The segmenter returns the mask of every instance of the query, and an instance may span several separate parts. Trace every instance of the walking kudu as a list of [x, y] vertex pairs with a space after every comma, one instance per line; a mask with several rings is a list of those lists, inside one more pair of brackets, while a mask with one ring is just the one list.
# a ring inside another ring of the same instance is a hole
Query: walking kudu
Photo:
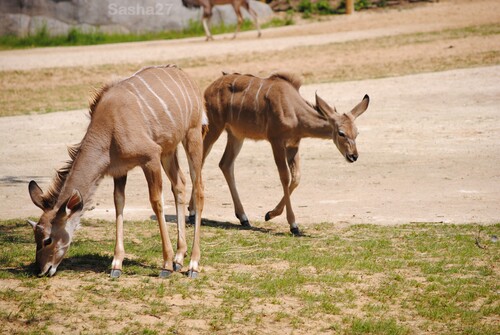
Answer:
[[[151, 205], [158, 220], [162, 242], [163, 264], [160, 276], [165, 277], [181, 269], [187, 250], [185, 235], [185, 179], [179, 167], [177, 157], [177, 145], [182, 143], [187, 155], [193, 185], [195, 216], [194, 240], [188, 272], [188, 277], [196, 277], [199, 270], [201, 213], [203, 208], [203, 193], [201, 176], [203, 131], [206, 131], [206, 118], [199, 89], [193, 81], [179, 68], [171, 65], [145, 68], [126, 79], [103, 87], [96, 95], [90, 106], [90, 123], [82, 142], [69, 150], [71, 160], [57, 174], [47, 192], [43, 193], [35, 181], [29, 182], [29, 192], [33, 203], [44, 211], [38, 223], [30, 221], [34, 231], [37, 246], [36, 261], [41, 270], [40, 275], [54, 275], [71, 243], [73, 234], [101, 179], [107, 174], [114, 178], [114, 200], [116, 212], [116, 241], [111, 277], [120, 277], [125, 254], [123, 240], [123, 212], [125, 201], [125, 188], [128, 171], [137, 166], [141, 167], [147, 180]], [[178, 228], [178, 242], [175, 256], [169, 237], [163, 211], [162, 176], [162, 166], [170, 180], [176, 205]]]
[[241, 7], [247, 10], [253, 19], [258, 31], [258, 37], [262, 36], [261, 35], [260, 26], [258, 21], [258, 17], [255, 11], [251, 8], [249, 4], [249, 0], [182, 0], [183, 5], [187, 8], [196, 8], [203, 7], [203, 11], [202, 22], [205, 32], [206, 36], [206, 40], [213, 40], [213, 38], [209, 28], [209, 23], [213, 13], [212, 12], [213, 7], [217, 5], [222, 5], [231, 4], [235, 11], [237, 18], [237, 26], [233, 38], [234, 39], [239, 31], [242, 24], [244, 20], [241, 11]]
[[228, 136], [226, 148], [219, 165], [229, 186], [235, 209], [235, 214], [243, 226], [250, 226], [237, 191], [234, 176], [234, 162], [242, 147], [245, 138], [256, 140], [267, 140], [271, 144], [275, 162], [278, 169], [284, 193], [283, 197], [276, 207], [264, 216], [267, 221], [281, 214], [286, 206], [286, 213], [291, 232], [296, 236], [300, 233], [291, 204], [290, 195], [299, 184], [300, 176], [299, 145], [302, 138], [307, 137], [331, 139], [348, 162], [353, 163], [359, 158], [355, 142], [358, 132], [354, 122], [368, 107], [370, 98], [366, 94], [361, 102], [348, 113], [340, 114], [316, 94], [316, 105], [309, 104], [299, 93], [301, 81], [293, 74], [281, 73], [274, 74], [267, 78], [259, 78], [251, 75], [225, 74], [211, 84], [204, 92], [210, 128], [204, 140], [203, 162], [209, 153], [212, 146], [225, 128]]

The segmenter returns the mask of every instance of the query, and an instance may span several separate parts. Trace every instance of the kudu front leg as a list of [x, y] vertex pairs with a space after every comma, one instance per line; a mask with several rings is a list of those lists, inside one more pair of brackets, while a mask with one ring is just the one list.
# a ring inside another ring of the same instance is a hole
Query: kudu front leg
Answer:
[[114, 255], [111, 272], [110, 274], [111, 278], [119, 278], [122, 272], [122, 266], [125, 254], [124, 245], [123, 238], [124, 240], [123, 221], [123, 213], [125, 202], [125, 188], [127, 179], [126, 175], [122, 177], [114, 178], [114, 199], [116, 219], [116, 235]]
[[182, 268], [184, 259], [187, 254], [187, 247], [185, 229], [185, 185], [186, 183], [185, 178], [179, 166], [177, 156], [177, 151], [171, 155], [162, 157], [162, 165], [171, 183], [176, 207], [177, 227], [178, 228], [177, 251], [174, 260], [174, 271], [180, 271]]
[[286, 150], [283, 144], [279, 141], [278, 143], [271, 143], [273, 151], [275, 162], [277, 166], [284, 193], [283, 197], [286, 209], [287, 218], [290, 228], [291, 233], [296, 236], [301, 235], [297, 224], [295, 221], [295, 216], [291, 204], [290, 193], [289, 189], [290, 177], [289, 172], [287, 166], [286, 154]]
[[[289, 185], [289, 192], [290, 196], [299, 184], [300, 180], [300, 157], [298, 153], [298, 146], [294, 147], [286, 147], [286, 153], [288, 165], [291, 176], [291, 181]], [[282, 198], [276, 207], [272, 210], [266, 213], [265, 220], [268, 221], [275, 217], [281, 215], [284, 209], [285, 205], [285, 199], [283, 196]]]
[[234, 173], [234, 163], [236, 158], [241, 150], [243, 144], [243, 140], [236, 137], [231, 133], [227, 132], [228, 135], [226, 147], [222, 158], [219, 164], [219, 166], [222, 171], [230, 190], [234, 206], [235, 213], [236, 217], [240, 220], [241, 225], [246, 227], [250, 227], [250, 224], [247, 215], [246, 215], [237, 190], [236, 185]]
[[152, 158], [147, 164], [142, 167], [147, 180], [149, 191], [150, 202], [153, 210], [158, 220], [158, 221], [162, 243], [163, 259], [162, 271], [160, 273], [160, 277], [165, 278], [169, 276], [173, 271], [173, 264], [174, 254], [172, 245], [169, 237], [168, 230], [165, 220], [163, 208], [162, 189], [161, 162], [159, 155], [158, 157]]
[[237, 26], [234, 34], [232, 38], [233, 39], [234, 39], [238, 36], [237, 35], [241, 28], [242, 23], [244, 22], [243, 17], [240, 10], [240, 7], [234, 7], [235, 12], [237, 17]]

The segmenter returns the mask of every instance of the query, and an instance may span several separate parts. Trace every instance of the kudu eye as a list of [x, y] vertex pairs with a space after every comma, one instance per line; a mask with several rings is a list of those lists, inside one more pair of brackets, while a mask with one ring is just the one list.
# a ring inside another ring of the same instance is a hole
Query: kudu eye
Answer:
[[346, 137], [346, 135], [343, 131], [339, 131], [338, 134], [340, 137]]
[[52, 244], [52, 240], [50, 237], [44, 240], [43, 241], [43, 245], [44, 247], [49, 245]]

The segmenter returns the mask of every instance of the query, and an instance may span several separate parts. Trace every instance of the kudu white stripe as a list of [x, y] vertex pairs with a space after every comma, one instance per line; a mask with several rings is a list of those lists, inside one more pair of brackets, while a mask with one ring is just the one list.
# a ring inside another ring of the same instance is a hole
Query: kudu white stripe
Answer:
[[260, 106], [259, 95], [262, 88], [264, 84], [264, 82], [261, 78], [261, 82], [259, 86], [259, 87], [255, 96], [254, 107], [255, 105], [255, 110], [258, 111]]
[[[196, 103], [198, 108], [204, 117], [205, 120], [206, 118], [206, 117], [205, 113], [203, 109], [202, 100], [201, 102], [201, 97], [197, 95], [196, 98]], [[188, 81], [191, 90], [195, 90], [196, 89], [193, 85], [191, 81]], [[207, 123], [205, 124], [208, 124], [208, 119], [206, 121]]]
[[182, 110], [182, 109], [176, 95], [170, 89], [160, 77], [155, 73], [153, 73], [153, 74], [161, 84], [168, 92], [175, 101], [177, 106], [180, 109], [178, 110]]
[[158, 95], [153, 89], [141, 76], [137, 75], [136, 77], [141, 81], [151, 94], [153, 94], [160, 103], [165, 113], [169, 118], [171, 122], [175, 125], [176, 123], [170, 112], [168, 107], [164, 100], [159, 96]]
[[135, 93], [131, 90], [128, 88], [126, 88], [127, 92], [128, 92], [133, 96], [136, 101], [137, 105], [139, 108], [139, 112], [140, 112], [142, 116], [145, 121], [145, 122], [149, 122], [149, 120], [146, 115], [141, 101], [139, 99], [136, 93]]
[[[177, 73], [178, 79], [179, 77], [179, 81], [182, 85], [183, 87], [183, 93], [187, 89], [184, 83], [184, 81], [181, 77], [179, 73]], [[189, 110], [192, 110], [193, 106], [193, 104], [190, 95], [187, 95], [187, 96], [189, 103]], [[186, 123], [189, 117], [189, 116], [186, 112]]]
[[154, 110], [149, 104], [147, 101], [142, 95], [139, 90], [134, 84], [133, 82], [129, 81], [125, 82], [130, 85], [133, 89], [135, 94], [145, 106], [146, 106], [150, 113], [153, 117], [157, 124], [160, 124], [160, 122]]
[[182, 96], [185, 104], [185, 110], [188, 110], [188, 105], [186, 97], [183, 90], [182, 89], [178, 83], [171, 75], [171, 74], [164, 69], [163, 69], [169, 77], [171, 80], [175, 85], [178, 89]]
[[250, 89], [254, 79], [253, 77], [249, 82], [246, 89], [243, 92], [243, 96], [242, 96], [239, 110], [237, 118], [237, 120], [239, 120], [241, 112], [243, 108], [244, 102], [245, 104], [245, 99], [247, 94]]

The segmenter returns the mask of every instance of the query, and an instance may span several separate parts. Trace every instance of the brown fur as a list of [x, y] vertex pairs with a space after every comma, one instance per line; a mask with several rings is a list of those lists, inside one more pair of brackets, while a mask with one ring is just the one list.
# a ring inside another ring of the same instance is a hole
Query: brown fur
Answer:
[[350, 112], [342, 115], [316, 95], [316, 104], [309, 103], [298, 93], [302, 82], [298, 76], [284, 72], [273, 74], [267, 78], [259, 78], [251, 75], [225, 74], [213, 82], [204, 92], [210, 129], [204, 141], [204, 160], [213, 145], [224, 129], [228, 134], [228, 140], [224, 154], [219, 164], [227, 181], [233, 199], [236, 215], [244, 226], [249, 223], [238, 195], [234, 178], [234, 162], [246, 138], [269, 141], [273, 150], [274, 159], [280, 175], [284, 196], [275, 208], [266, 214], [266, 221], [281, 214], [286, 206], [287, 218], [291, 230], [295, 235], [299, 232], [291, 205], [290, 195], [300, 182], [300, 162], [298, 152], [301, 138], [308, 137], [331, 139], [348, 162], [354, 162], [358, 156], [355, 141], [357, 130], [353, 120], [367, 109], [369, 100], [368, 95]]
[[[43, 274], [53, 275], [71, 241], [71, 236], [99, 181], [106, 175], [113, 176], [115, 183], [114, 195], [117, 220], [117, 243], [112, 267], [114, 276], [120, 273], [124, 256], [123, 243], [123, 212], [127, 172], [138, 165], [143, 169], [148, 183], [151, 205], [159, 221], [164, 259], [163, 268], [172, 272], [174, 263], [182, 264], [187, 250], [183, 209], [185, 186], [185, 180], [177, 162], [177, 144], [182, 143], [186, 151], [195, 192], [196, 226], [190, 268], [191, 272], [197, 272], [200, 255], [199, 236], [203, 198], [201, 175], [203, 133], [207, 132], [201, 94], [195, 83], [182, 71], [174, 66], [169, 65], [144, 68], [128, 78], [103, 86], [94, 96], [90, 104], [90, 123], [83, 139], [79, 145], [69, 148], [70, 161], [58, 171], [47, 192], [43, 193], [34, 181], [30, 182], [29, 189], [32, 201], [45, 212], [37, 224], [32, 224], [39, 249], [37, 253], [37, 261]], [[162, 198], [162, 167], [171, 181], [178, 214], [179, 239], [175, 258], [164, 220]]]
[[71, 170], [74, 161], [80, 149], [80, 144], [76, 144], [68, 147], [68, 152], [70, 159], [64, 166], [56, 171], [56, 174], [47, 190], [43, 195], [43, 199], [42, 200], [46, 208], [53, 208], [56, 203], [62, 188]]
[[212, 16], [212, 11], [214, 6], [219, 5], [223, 5], [230, 4], [233, 8], [237, 17], [237, 25], [235, 33], [233, 38], [235, 38], [240, 29], [243, 22], [243, 17], [241, 12], [241, 8], [246, 9], [253, 19], [258, 31], [258, 37], [262, 36], [261, 35], [260, 28], [257, 15], [255, 11], [251, 8], [249, 4], [249, 0], [182, 0], [183, 5], [188, 8], [197, 8], [202, 7], [203, 9], [202, 23], [206, 34], [206, 40], [213, 40], [213, 38], [209, 28], [209, 22]]
[[302, 79], [297, 75], [292, 73], [284, 72], [280, 72], [272, 74], [271, 73], [270, 79], [275, 78], [283, 79], [283, 80], [287, 81], [293, 85], [297, 90], [297, 92], [300, 88], [302, 84]]
[[98, 90], [94, 92], [90, 102], [89, 103], [89, 115], [92, 116], [92, 115], [95, 110], [101, 99], [108, 90], [115, 85], [116, 82], [112, 82], [104, 85]]

